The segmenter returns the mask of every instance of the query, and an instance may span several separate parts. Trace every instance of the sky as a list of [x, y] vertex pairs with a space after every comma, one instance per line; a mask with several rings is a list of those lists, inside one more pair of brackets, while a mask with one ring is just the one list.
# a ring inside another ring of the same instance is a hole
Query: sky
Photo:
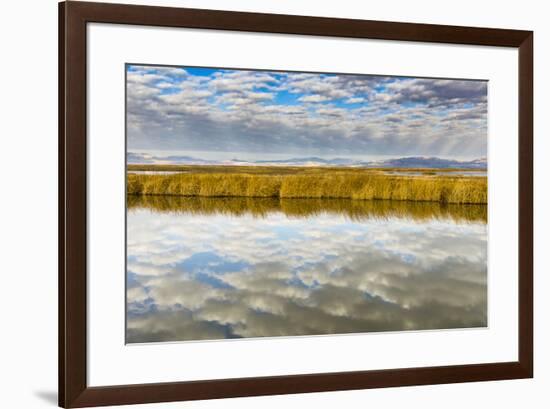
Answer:
[[483, 81], [321, 73], [127, 65], [127, 151], [163, 156], [184, 154], [202, 159], [226, 159], [262, 160], [317, 156], [325, 158], [352, 158], [375, 159], [384, 157], [429, 156], [467, 160], [487, 157], [487, 82]]

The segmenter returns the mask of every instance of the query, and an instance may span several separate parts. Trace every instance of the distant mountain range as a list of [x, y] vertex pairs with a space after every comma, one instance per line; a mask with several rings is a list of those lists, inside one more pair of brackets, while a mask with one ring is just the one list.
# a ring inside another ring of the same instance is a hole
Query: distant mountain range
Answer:
[[469, 161], [463, 161], [439, 158], [437, 157], [404, 157], [374, 161], [365, 161], [343, 158], [325, 159], [317, 157], [305, 157], [293, 158], [282, 160], [270, 160], [248, 161], [235, 158], [230, 160], [221, 161], [201, 159], [189, 156], [170, 156], [162, 157], [139, 153], [127, 152], [127, 164], [163, 164], [186, 165], [216, 165], [269, 166], [338, 166], [361, 167], [384, 167], [407, 168], [440, 168], [487, 169], [487, 162], [486, 158], [481, 158]]
[[487, 169], [487, 158], [481, 158], [469, 161], [464, 161], [445, 159], [434, 157], [404, 157], [402, 158], [391, 159], [375, 162], [369, 162], [369, 166], [380, 167], [427, 168], [452, 168], [475, 169]]

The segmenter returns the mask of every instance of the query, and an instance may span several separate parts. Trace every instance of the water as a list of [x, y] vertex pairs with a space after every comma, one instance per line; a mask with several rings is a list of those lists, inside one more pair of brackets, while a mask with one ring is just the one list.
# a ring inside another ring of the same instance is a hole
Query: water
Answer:
[[389, 201], [241, 199], [143, 197], [128, 197], [127, 278], [127, 342], [132, 343], [237, 338], [483, 327], [487, 325], [487, 245], [486, 206], [442, 205], [430, 203], [393, 202]]
[[402, 171], [385, 171], [385, 173], [393, 175], [412, 176], [449, 176], [472, 177], [487, 177], [487, 171], [479, 170], [481, 171], [437, 171], [437, 170], [425, 172], [406, 170]]
[[[487, 177], [487, 171], [483, 170], [463, 170], [443, 171], [437, 170], [424, 172], [412, 170], [390, 170], [386, 171], [381, 171], [385, 173], [385, 174], [407, 176], [449, 176], [472, 177]], [[191, 171], [185, 170], [170, 170], [166, 171], [150, 170], [129, 170], [127, 174], [156, 175], [170, 175], [182, 173], [188, 173]]]
[[147, 175], [169, 175], [183, 173], [187, 173], [187, 171], [178, 170], [176, 171], [163, 171], [153, 170], [149, 171], [137, 170], [130, 170], [126, 173], [130, 174]]

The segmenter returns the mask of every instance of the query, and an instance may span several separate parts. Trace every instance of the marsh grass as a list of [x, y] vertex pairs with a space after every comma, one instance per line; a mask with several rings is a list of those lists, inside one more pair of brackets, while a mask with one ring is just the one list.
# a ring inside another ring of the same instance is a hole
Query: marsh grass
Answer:
[[440, 168], [436, 169], [430, 168], [410, 168], [388, 167], [379, 168], [320, 166], [267, 166], [257, 165], [253, 166], [219, 165], [177, 165], [127, 164], [127, 172], [138, 172], [142, 171], [153, 172], [170, 172], [193, 173], [222, 173], [255, 174], [278, 175], [302, 174], [339, 173], [352, 173], [356, 174], [373, 173], [401, 173], [406, 174], [412, 172], [425, 175], [434, 175], [438, 173], [447, 173], [451, 174], [457, 172], [465, 174], [471, 172], [475, 173], [485, 169]]
[[430, 202], [419, 202], [376, 200], [324, 199], [289, 199], [267, 198], [229, 197], [224, 198], [202, 197], [167, 196], [168, 195], [150, 196], [127, 195], [127, 209], [146, 209], [156, 212], [169, 212], [202, 215], [215, 215], [219, 214], [234, 216], [250, 215], [261, 218], [277, 212], [281, 212], [290, 217], [305, 218], [325, 213], [343, 215], [354, 221], [360, 221], [372, 218], [386, 219], [392, 217], [413, 219], [422, 221], [436, 219], [451, 219], [457, 222], [487, 222], [487, 205], [468, 205], [446, 204]]
[[[313, 168], [299, 169], [287, 167], [249, 167], [233, 166], [229, 167], [187, 166], [184, 173], [168, 174], [139, 174], [127, 173], [127, 193], [133, 195], [159, 195], [219, 197], [296, 198], [337, 198], [373, 200], [426, 201], [445, 203], [470, 204], [487, 204], [487, 178], [438, 175], [407, 176], [388, 174], [375, 170], [340, 168]], [[223, 172], [218, 171], [223, 167]]]

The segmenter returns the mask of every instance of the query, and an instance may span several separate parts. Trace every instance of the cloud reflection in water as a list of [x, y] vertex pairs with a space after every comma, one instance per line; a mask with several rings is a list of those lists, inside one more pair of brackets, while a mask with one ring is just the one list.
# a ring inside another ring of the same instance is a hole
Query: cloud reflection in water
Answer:
[[128, 222], [127, 303], [127, 342], [132, 343], [273, 336], [281, 336], [480, 327], [487, 324], [487, 229], [485, 216], [472, 217], [472, 209], [451, 209], [432, 204], [419, 211], [415, 204], [384, 202], [384, 212], [367, 207], [365, 212], [358, 212], [356, 201], [342, 201], [338, 204], [320, 201], [302, 201], [303, 209], [316, 209], [305, 213], [285, 211], [285, 204], [273, 204], [261, 213], [250, 210], [250, 199], [237, 205], [226, 199], [175, 199], [159, 205], [147, 200], [133, 198], [129, 201]]

